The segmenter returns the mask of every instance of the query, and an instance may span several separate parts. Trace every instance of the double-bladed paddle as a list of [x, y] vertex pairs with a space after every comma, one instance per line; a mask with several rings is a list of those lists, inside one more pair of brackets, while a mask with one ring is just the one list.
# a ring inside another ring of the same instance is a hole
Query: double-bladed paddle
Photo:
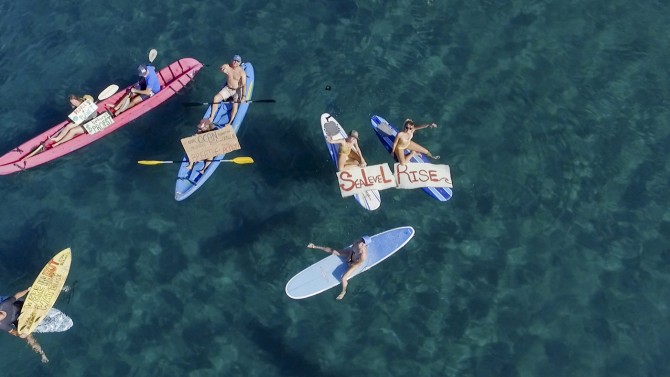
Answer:
[[[237, 157], [232, 159], [223, 159], [201, 160], [202, 161], [210, 161], [215, 162], [213, 161], [226, 162], [232, 162], [236, 164], [250, 164], [255, 162], [251, 157]], [[140, 160], [137, 164], [146, 165], [157, 165], [162, 164], [181, 163], [186, 161], [172, 161], [150, 160]]]

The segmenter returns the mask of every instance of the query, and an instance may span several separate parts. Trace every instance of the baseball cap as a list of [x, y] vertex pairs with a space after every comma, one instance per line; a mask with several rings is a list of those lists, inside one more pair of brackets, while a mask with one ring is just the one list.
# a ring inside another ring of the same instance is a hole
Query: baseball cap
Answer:
[[142, 65], [138, 66], [138, 74], [139, 76], [143, 76], [147, 73], [147, 69], [145, 65]]
[[241, 62], [242, 59], [241, 59], [240, 55], [234, 55], [232, 60], [235, 61]]
[[367, 236], [363, 236], [362, 239], [366, 245], [370, 245], [372, 241], [371, 237]]

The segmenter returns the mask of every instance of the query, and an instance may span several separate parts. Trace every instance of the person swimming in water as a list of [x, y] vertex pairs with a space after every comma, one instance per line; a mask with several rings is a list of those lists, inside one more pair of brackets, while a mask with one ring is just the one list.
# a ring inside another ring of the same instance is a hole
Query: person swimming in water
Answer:
[[[415, 131], [425, 128], [437, 128], [437, 124], [434, 123], [422, 125], [417, 125], [410, 119], [406, 119], [404, 125], [404, 130], [397, 133], [394, 142], [393, 147], [391, 151], [391, 155], [396, 157], [398, 161], [401, 165], [405, 165], [415, 154], [424, 154], [433, 159], [439, 159], [441, 156], [433, 156], [427, 149], [416, 143], [412, 140]], [[405, 155], [405, 150], [410, 150], [409, 154]]]
[[341, 281], [342, 283], [342, 292], [337, 296], [336, 300], [342, 300], [345, 296], [348, 285], [348, 281], [351, 276], [358, 268], [362, 266], [367, 259], [367, 247], [371, 242], [371, 238], [368, 236], [364, 236], [353, 242], [352, 246], [346, 248], [342, 250], [339, 250], [328, 247], [318, 246], [313, 243], [308, 243], [307, 248], [323, 250], [328, 253], [342, 258], [346, 262], [349, 267], [342, 277]]
[[338, 153], [338, 171], [341, 171], [356, 167], [360, 167], [363, 168], [367, 166], [366, 162], [358, 144], [358, 133], [356, 130], [352, 130], [347, 138], [341, 139], [333, 140], [331, 136], [327, 136], [327, 141], [332, 144], [339, 144], [340, 146]]

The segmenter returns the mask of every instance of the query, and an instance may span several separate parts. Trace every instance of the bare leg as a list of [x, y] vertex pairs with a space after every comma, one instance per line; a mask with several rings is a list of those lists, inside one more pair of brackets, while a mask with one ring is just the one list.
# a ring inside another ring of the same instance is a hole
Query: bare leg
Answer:
[[336, 300], [342, 300], [346, 293], [346, 291], [348, 284], [348, 280], [355, 271], [357, 270], [361, 263], [360, 262], [358, 263], [352, 264], [342, 278], [342, 289], [341, 293], [337, 296]]
[[70, 129], [70, 130], [60, 136], [59, 140], [52, 145], [55, 147], [72, 139], [77, 136], [82, 134], [85, 132], [83, 128], [84, 127], [79, 126], [78, 127]]
[[236, 102], [234, 102], [232, 106], [231, 117], [230, 115], [229, 122], [225, 126], [232, 125], [232, 124], [235, 118], [238, 108], [239, 104]]
[[70, 123], [61, 129], [49, 138], [56, 142], [60, 141], [60, 140], [64, 134], [70, 130], [70, 129], [78, 127], [78, 125], [73, 124], [75, 123]]
[[49, 361], [42, 349], [34, 337], [31, 334], [25, 337], [26, 342], [31, 346], [31, 347], [34, 351], [41, 355], [41, 361], [44, 363], [48, 363]]
[[412, 156], [410, 154], [407, 158], [405, 155], [405, 150], [403, 149], [396, 149], [395, 155], [399, 163], [404, 166], [407, 162]]
[[[122, 105], [120, 108], [115, 111], [115, 116], [117, 116], [121, 113], [126, 111], [130, 109], [139, 103], [143, 101], [142, 97], [138, 95], [135, 96], [130, 99], [129, 103], [124, 109]], [[123, 102], [119, 104], [123, 105]]]
[[213, 122], [220, 104], [223, 100], [223, 98], [221, 94], [217, 93], [214, 98], [211, 106], [211, 110], [209, 120], [211, 122]]
[[406, 148], [412, 151], [427, 155], [429, 157], [434, 159], [438, 159], [441, 157], [437, 156], [433, 156], [427, 149], [416, 143], [412, 141], [410, 141], [410, 145]]

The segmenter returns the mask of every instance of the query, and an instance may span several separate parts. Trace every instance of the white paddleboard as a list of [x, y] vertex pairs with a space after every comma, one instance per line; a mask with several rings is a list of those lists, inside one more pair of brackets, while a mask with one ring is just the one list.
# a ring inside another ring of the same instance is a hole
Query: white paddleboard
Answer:
[[[347, 264], [341, 257], [330, 255], [302, 271], [289, 280], [285, 288], [286, 295], [294, 299], [302, 299], [316, 295], [340, 284], [342, 276], [349, 269]], [[384, 260], [402, 248], [413, 238], [415, 231], [410, 225], [389, 230], [378, 234], [371, 237], [372, 241], [367, 247], [368, 255], [366, 262], [354, 273], [350, 279], [368, 270]], [[322, 252], [317, 249], [312, 252]]]

